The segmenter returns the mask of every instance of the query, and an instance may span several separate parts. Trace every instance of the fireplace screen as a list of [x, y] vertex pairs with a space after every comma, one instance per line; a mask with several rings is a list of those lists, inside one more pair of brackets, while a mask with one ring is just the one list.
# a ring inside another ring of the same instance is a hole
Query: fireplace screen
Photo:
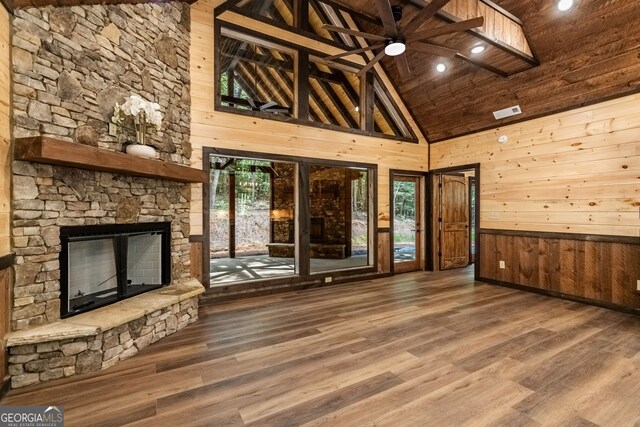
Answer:
[[61, 255], [61, 317], [67, 317], [96, 308], [169, 284], [171, 275], [170, 268], [170, 223], [153, 223], [118, 225], [71, 227], [61, 227], [62, 250]]

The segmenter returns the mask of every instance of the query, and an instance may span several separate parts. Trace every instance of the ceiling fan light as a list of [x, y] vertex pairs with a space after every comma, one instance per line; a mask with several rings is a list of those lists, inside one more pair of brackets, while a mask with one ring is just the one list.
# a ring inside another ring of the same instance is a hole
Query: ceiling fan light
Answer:
[[389, 56], [397, 56], [405, 52], [406, 48], [405, 44], [402, 42], [395, 41], [390, 43], [385, 47], [385, 53]]
[[437, 63], [436, 70], [441, 73], [442, 73], [446, 71], [446, 67], [445, 64], [441, 63], [439, 63], [438, 65]]
[[558, 9], [561, 11], [567, 11], [572, 8], [573, 4], [574, 4], [574, 0], [559, 0], [557, 4]]
[[482, 52], [486, 49], [484, 45], [476, 45], [478, 46], [474, 46], [471, 50], [471, 53], [474, 54], [478, 54]]

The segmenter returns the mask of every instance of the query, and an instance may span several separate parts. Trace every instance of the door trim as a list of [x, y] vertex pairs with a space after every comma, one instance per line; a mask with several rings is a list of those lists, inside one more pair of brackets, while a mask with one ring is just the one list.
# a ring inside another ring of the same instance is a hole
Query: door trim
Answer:
[[[471, 177], [468, 177], [468, 204], [469, 208], [470, 218], [471, 220], [471, 208], [474, 207], [474, 219], [475, 225], [473, 228], [470, 226], [471, 231], [475, 231], [478, 227], [479, 223], [475, 222], [475, 214], [477, 211], [477, 204], [473, 203], [472, 198], [472, 193], [476, 198], [478, 192], [477, 181], [475, 176]], [[477, 254], [474, 246], [472, 250], [472, 236], [476, 234], [469, 232], [469, 263], [475, 263], [477, 259]], [[475, 244], [477, 240], [473, 239]]]
[[[390, 274], [396, 274], [393, 256], [394, 246], [394, 222], [393, 205], [394, 197], [393, 184], [396, 176], [404, 176], [420, 178], [422, 182], [420, 208], [422, 216], [421, 221], [428, 222], [431, 216], [431, 204], [426, 202], [431, 199], [431, 189], [429, 183], [431, 173], [406, 170], [394, 169], [390, 169], [389, 172], [389, 232], [390, 236], [389, 241], [389, 252]], [[431, 255], [431, 239], [425, 237], [430, 234], [431, 228], [426, 228], [423, 224], [420, 240], [421, 250], [424, 254], [424, 263], [419, 269], [428, 271], [432, 269], [433, 261]]]
[[[479, 237], [480, 223], [481, 199], [481, 186], [480, 163], [473, 163], [459, 166], [436, 169], [430, 171], [432, 177], [443, 173], [458, 172], [474, 169], [476, 182], [476, 210], [475, 214], [476, 228], [475, 232], [476, 248], [476, 261], [474, 264], [474, 279], [477, 280], [480, 276], [480, 262], [478, 262], [482, 250]], [[434, 205], [433, 179], [430, 179], [429, 192], [429, 202], [430, 212], [433, 212], [435, 208]], [[437, 231], [433, 229], [433, 221], [430, 221], [431, 233], [430, 232], [431, 252], [433, 254], [434, 234]], [[431, 266], [431, 271], [435, 271], [435, 261]]]

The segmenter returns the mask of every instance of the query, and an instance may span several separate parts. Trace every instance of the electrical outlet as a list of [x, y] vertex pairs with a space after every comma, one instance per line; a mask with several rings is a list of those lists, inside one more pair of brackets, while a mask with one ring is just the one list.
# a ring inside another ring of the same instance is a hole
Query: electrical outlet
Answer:
[[324, 280], [325, 283], [331, 283], [332, 281], [332, 277], [325, 277]]
[[119, 134], [118, 133], [117, 125], [113, 123], [109, 123], [108, 134], [115, 137]]
[[504, 269], [506, 268], [506, 264], [505, 261], [501, 260], [499, 262], [499, 267], [500, 269]]
[[640, 279], [638, 280], [637, 281], [637, 291], [639, 291], [640, 293]]

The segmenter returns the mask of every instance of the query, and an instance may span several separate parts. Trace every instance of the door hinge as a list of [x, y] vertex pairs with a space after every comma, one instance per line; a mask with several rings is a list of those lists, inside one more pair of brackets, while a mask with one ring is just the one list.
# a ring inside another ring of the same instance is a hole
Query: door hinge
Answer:
[[438, 257], [442, 257], [442, 252], [438, 252]]
[[438, 183], [438, 187], [441, 188], [443, 187], [443, 184], [442, 183]]
[[441, 223], [443, 220], [440, 216], [438, 219], [438, 223], [439, 221]]

